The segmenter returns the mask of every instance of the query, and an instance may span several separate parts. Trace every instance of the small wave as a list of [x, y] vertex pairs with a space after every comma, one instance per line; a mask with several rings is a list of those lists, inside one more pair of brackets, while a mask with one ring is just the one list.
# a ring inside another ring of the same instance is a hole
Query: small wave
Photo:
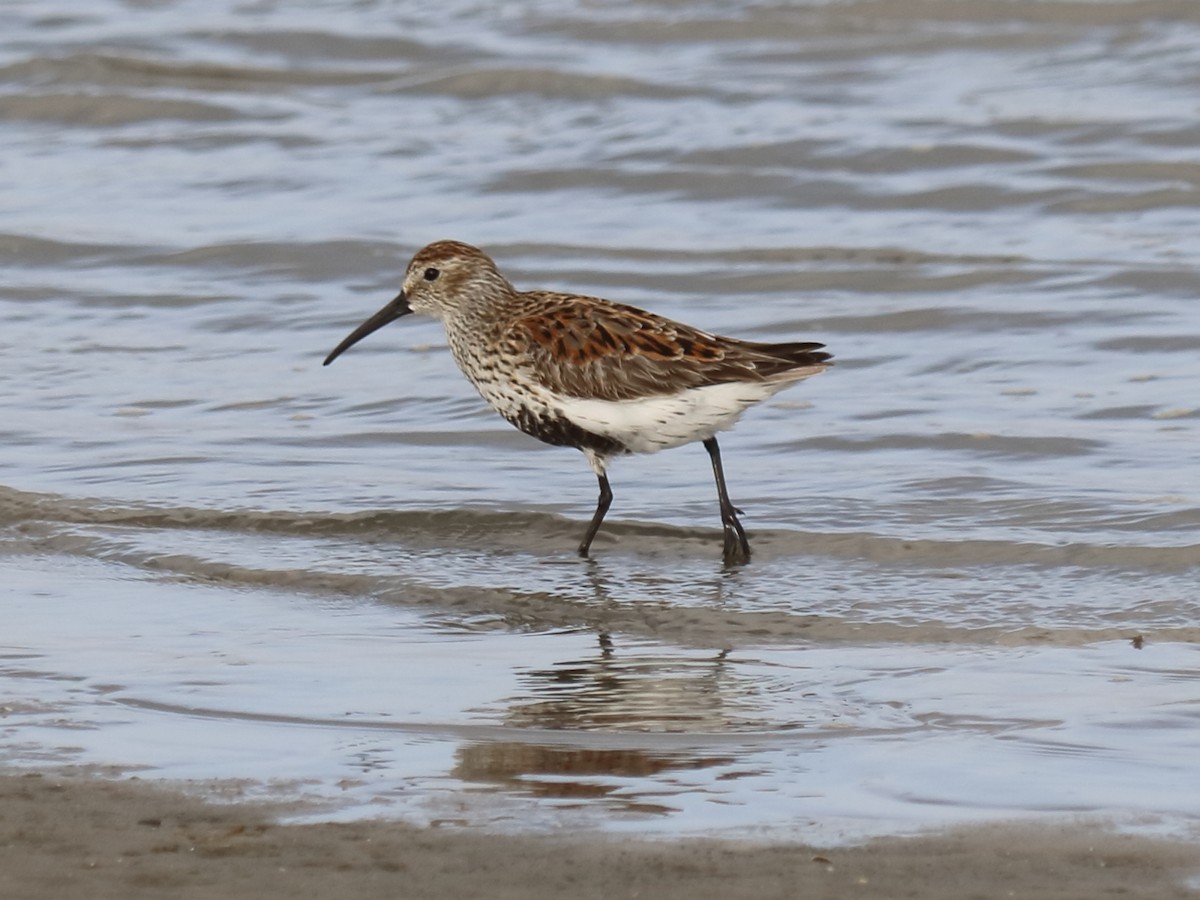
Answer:
[[397, 89], [407, 92], [445, 94], [467, 98], [507, 97], [517, 94], [536, 94], [564, 99], [580, 100], [622, 96], [653, 98], [676, 98], [698, 95], [704, 92], [654, 83], [622, 76], [575, 73], [546, 69], [500, 68], [465, 68], [459, 71], [424, 73], [404, 78], [396, 84]]
[[0, 119], [17, 119], [55, 122], [79, 126], [110, 127], [151, 120], [177, 119], [201, 122], [234, 121], [246, 117], [231, 107], [203, 101], [141, 97], [111, 93], [105, 95], [48, 92], [0, 98]]
[[[1140, 595], [1126, 597], [1127, 613], [1083, 608], [1065, 597], [1031, 604], [1007, 582], [1055, 584], [1062, 591], [1079, 572], [1145, 573], [1170, 589], [1200, 561], [1200, 545], [1168, 547], [1034, 544], [999, 540], [904, 539], [869, 533], [816, 533], [768, 528], [754, 533], [757, 562], [748, 569], [726, 573], [718, 564], [719, 530], [621, 522], [606, 526], [597, 559], [581, 560], [572, 553], [581, 523], [548, 513], [481, 510], [412, 510], [329, 513], [117, 506], [0, 488], [0, 553], [75, 556], [129, 567], [156, 578], [282, 591], [299, 595], [367, 598], [493, 628], [529, 630], [582, 629], [647, 636], [693, 646], [842, 641], [892, 643], [1078, 644], [1125, 639], [1146, 629], [1156, 641], [1200, 639], [1176, 604], [1157, 610]], [[856, 579], [863, 582], [847, 600], [830, 580]]]
[[248, 510], [218, 510], [193, 507], [111, 506], [98, 502], [20, 491], [0, 484], [0, 526], [35, 521], [50, 523], [117, 526], [150, 529], [216, 529], [237, 532], [319, 537], [357, 536], [398, 540], [414, 537], [442, 539], [478, 536], [497, 537], [516, 534], [535, 539], [560, 534], [566, 519], [546, 513], [478, 510], [380, 510], [349, 513]]
[[[497, 553], [521, 551], [539, 554], [573, 548], [573, 539], [584, 523], [557, 514], [526, 510], [472, 509], [405, 509], [350, 512], [269, 510], [226, 510], [183, 507], [117, 506], [100, 502], [22, 491], [0, 484], [0, 527], [33, 522], [156, 530], [218, 530], [238, 534], [268, 534], [314, 538], [349, 538], [450, 550], [470, 546]], [[899, 537], [867, 532], [810, 532], [779, 528], [754, 529], [755, 548], [760, 559], [820, 557], [881, 564], [902, 562], [925, 566], [1019, 566], [1120, 568], [1165, 573], [1190, 571], [1200, 564], [1200, 543], [1158, 546], [1077, 541], [1053, 543], [996, 539]], [[708, 555], [720, 531], [715, 527], [612, 521], [605, 524], [604, 535], [624, 539], [629, 545], [677, 555], [682, 559]], [[1182, 530], [1193, 522], [1194, 513], [1180, 513], [1168, 523], [1159, 516], [1153, 523], [1153, 534], [1172, 524]]]
[[265, 84], [321, 85], [326, 84], [353, 84], [385, 80], [395, 77], [393, 72], [355, 72], [295, 67], [278, 68], [212, 63], [180, 62], [127, 55], [83, 52], [31, 59], [0, 68], [0, 82], [6, 81], [98, 86], [144, 87], [158, 90], [166, 86], [219, 89], [225, 91], [253, 91]]

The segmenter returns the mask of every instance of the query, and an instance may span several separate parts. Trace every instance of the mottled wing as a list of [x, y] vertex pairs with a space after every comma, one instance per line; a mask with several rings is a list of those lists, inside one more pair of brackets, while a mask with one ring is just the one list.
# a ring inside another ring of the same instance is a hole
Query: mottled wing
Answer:
[[530, 291], [528, 312], [514, 322], [509, 335], [537, 381], [559, 394], [586, 399], [621, 400], [676, 393], [694, 387], [738, 381], [790, 381], [821, 370], [829, 357], [818, 343], [765, 344], [720, 337], [630, 306], [593, 298]]

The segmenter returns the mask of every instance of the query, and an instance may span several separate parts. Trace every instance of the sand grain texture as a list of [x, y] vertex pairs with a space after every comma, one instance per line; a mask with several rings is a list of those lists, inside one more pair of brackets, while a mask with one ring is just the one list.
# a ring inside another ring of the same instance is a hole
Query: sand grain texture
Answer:
[[766, 846], [717, 840], [648, 841], [577, 833], [569, 836], [492, 834], [448, 829], [426, 829], [388, 821], [298, 825], [274, 824], [268, 807], [208, 803], [145, 783], [33, 775], [0, 775], [0, 895], [8, 900], [136, 898], [170, 896], [174, 898], [350, 897], [497, 898], [561, 897], [586, 898], [885, 898], [1179, 898], [1200, 896], [1185, 885], [1200, 872], [1200, 850], [1185, 844], [1112, 834], [1086, 824], [989, 826], [915, 838], [886, 838], [859, 847], [822, 849], [796, 844]]

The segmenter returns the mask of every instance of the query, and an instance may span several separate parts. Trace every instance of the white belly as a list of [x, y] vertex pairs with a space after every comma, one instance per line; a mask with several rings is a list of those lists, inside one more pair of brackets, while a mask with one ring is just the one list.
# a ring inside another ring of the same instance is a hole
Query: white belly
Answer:
[[629, 401], [612, 401], [556, 397], [555, 405], [560, 413], [580, 428], [613, 439], [634, 453], [651, 453], [711, 437], [718, 432], [732, 427], [746, 408], [769, 397], [787, 385], [779, 383], [729, 383], [690, 389], [677, 394], [652, 397]]

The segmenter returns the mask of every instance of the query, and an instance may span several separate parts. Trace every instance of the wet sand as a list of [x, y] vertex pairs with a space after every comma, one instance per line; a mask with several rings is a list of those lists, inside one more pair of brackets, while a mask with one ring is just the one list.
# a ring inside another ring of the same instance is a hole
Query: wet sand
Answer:
[[585, 833], [527, 836], [411, 826], [391, 821], [285, 825], [275, 823], [281, 808], [250, 804], [214, 804], [145, 782], [31, 774], [0, 774], [0, 895], [8, 900], [159, 897], [190, 898], [334, 897], [513, 898], [572, 896], [576, 900], [625, 897], [684, 898], [1000, 898], [1197, 897], [1200, 852], [1195, 845], [1111, 833], [1094, 823], [992, 825], [912, 838], [885, 838], [851, 848], [821, 848], [799, 844], [758, 845], [717, 840], [650, 841]]

